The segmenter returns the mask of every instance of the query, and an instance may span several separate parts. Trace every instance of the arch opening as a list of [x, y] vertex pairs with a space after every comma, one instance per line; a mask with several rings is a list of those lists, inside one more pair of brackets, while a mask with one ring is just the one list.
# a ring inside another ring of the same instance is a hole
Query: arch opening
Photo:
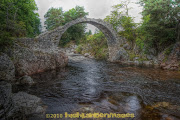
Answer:
[[116, 44], [117, 40], [116, 33], [111, 26], [111, 25], [99, 19], [98, 20], [94, 19], [84, 18], [80, 18], [82, 19], [77, 19], [68, 23], [67, 24], [63, 26], [62, 31], [60, 31], [59, 35], [60, 33], [59, 40], [60, 40], [62, 36], [71, 26], [82, 23], [90, 24], [96, 27], [104, 34], [107, 39], [107, 42], [108, 46], [112, 46], [112, 45]]

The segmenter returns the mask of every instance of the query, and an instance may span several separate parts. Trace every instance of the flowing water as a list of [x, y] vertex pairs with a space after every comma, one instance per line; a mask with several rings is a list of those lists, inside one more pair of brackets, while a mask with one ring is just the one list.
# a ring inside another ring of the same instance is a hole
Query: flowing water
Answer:
[[[66, 112], [69, 114], [80, 112], [81, 113], [117, 113], [121, 114], [128, 113], [134, 113], [135, 118], [127, 118], [125, 119], [148, 120], [180, 120], [180, 73], [171, 71], [165, 71], [152, 68], [148, 68], [125, 66], [115, 63], [110, 63], [102, 61], [98, 61], [74, 54], [74, 55], [69, 56], [69, 63], [66, 68], [49, 71], [31, 76], [38, 83], [33, 86], [24, 88], [24, 91], [37, 96], [41, 98], [43, 102], [47, 107], [46, 113], [53, 114], [63, 114]], [[36, 119], [41, 119], [36, 117], [30, 117], [34, 120]], [[109, 120], [114, 119], [120, 119], [118, 118], [109, 118]]]

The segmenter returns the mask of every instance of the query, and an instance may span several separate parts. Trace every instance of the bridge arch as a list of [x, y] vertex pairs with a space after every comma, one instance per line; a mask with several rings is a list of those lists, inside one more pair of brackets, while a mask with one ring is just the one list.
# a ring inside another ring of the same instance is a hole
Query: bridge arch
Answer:
[[116, 33], [113, 29], [111, 25], [108, 23], [107, 23], [100, 19], [96, 19], [84, 18], [81, 18], [74, 20], [70, 22], [63, 26], [63, 30], [61, 27], [60, 29], [62, 29], [62, 31], [59, 37], [61, 38], [61, 37], [66, 30], [72, 26], [76, 24], [83, 23], [87, 23], [93, 25], [99, 29], [99, 30], [103, 32], [107, 39], [108, 45], [112, 45], [116, 43], [117, 40]]
[[57, 46], [64, 32], [66, 32], [67, 29], [76, 24], [83, 23], [87, 23], [93, 25], [99, 29], [99, 30], [103, 32], [107, 39], [108, 48], [109, 50], [109, 55], [111, 59], [117, 52], [116, 47], [117, 49], [116, 45], [117, 47], [118, 37], [116, 31], [114, 31], [113, 27], [108, 23], [100, 19], [88, 18], [79, 18], [77, 19], [67, 23], [63, 26], [60, 26], [55, 29], [44, 33], [38, 36], [37, 38], [42, 40], [45, 41], [49, 41], [53, 42], [53, 44]]

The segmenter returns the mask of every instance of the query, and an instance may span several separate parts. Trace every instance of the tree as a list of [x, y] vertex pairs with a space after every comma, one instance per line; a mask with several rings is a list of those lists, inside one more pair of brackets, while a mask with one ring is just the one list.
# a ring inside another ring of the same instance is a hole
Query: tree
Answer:
[[[67, 23], [78, 18], [85, 17], [89, 14], [88, 13], [84, 11], [84, 7], [76, 6], [76, 7], [64, 12], [62, 9], [63, 8], [53, 8], [49, 9], [47, 13], [46, 13], [44, 17], [45, 17], [46, 21], [45, 22], [47, 30], [51, 30], [59, 26], [65, 25]], [[81, 38], [85, 36], [85, 32], [86, 26], [85, 24], [78, 24], [69, 28], [63, 35], [60, 41], [60, 45], [63, 46], [65, 45], [72, 40], [76, 42], [77, 43]]]
[[[65, 45], [72, 40], [75, 41], [76, 44], [78, 44], [80, 40], [80, 39], [85, 37], [86, 24], [78, 24], [76, 25], [75, 25], [69, 28], [63, 35], [61, 40], [60, 41], [60, 45], [63, 46]], [[70, 10], [65, 12], [64, 15], [65, 20], [64, 24], [68, 23], [69, 22], [78, 18], [86, 17], [88, 14], [89, 13], [85, 12], [84, 7], [77, 6], [74, 8], [70, 9]]]
[[130, 42], [134, 43], [136, 36], [135, 37], [136, 31], [136, 24], [134, 22], [133, 18], [129, 16], [129, 10], [132, 9], [128, 7], [128, 6], [130, 2], [131, 1], [125, 1], [113, 6], [113, 11], [111, 11], [111, 14], [104, 19], [105, 21], [109, 22], [118, 33], [120, 35], [124, 37]]
[[46, 27], [47, 30], [51, 30], [59, 26], [63, 25], [65, 21], [64, 16], [64, 14], [62, 8], [50, 8], [46, 14], [44, 16], [45, 20], [46, 19], [45, 23]]
[[64, 15], [65, 19], [65, 23], [67, 23], [78, 18], [86, 17], [88, 15], [87, 11], [86, 13], [84, 7], [79, 6], [75, 6], [77, 7], [70, 9], [70, 10], [65, 12]]
[[37, 7], [34, 0], [1, 0], [0, 3], [0, 41], [1, 51], [4, 47], [5, 46], [10, 45], [12, 42], [13, 38], [18, 37], [24, 37], [26, 36], [31, 37], [35, 36], [40, 33], [40, 22], [39, 15], [35, 12], [37, 9]]
[[143, 18], [143, 22], [141, 28], [145, 43], [148, 49], [149, 48], [154, 48], [157, 52], [158, 53], [160, 52], [170, 45], [176, 42], [178, 33], [177, 26], [178, 26], [178, 22], [180, 19], [180, 15], [178, 15], [180, 10], [180, 1], [178, 0], [141, 0], [140, 3], [144, 8], [143, 13], [142, 11]]
[[92, 35], [92, 31], [90, 30], [87, 32], [86, 33], [87, 36]]

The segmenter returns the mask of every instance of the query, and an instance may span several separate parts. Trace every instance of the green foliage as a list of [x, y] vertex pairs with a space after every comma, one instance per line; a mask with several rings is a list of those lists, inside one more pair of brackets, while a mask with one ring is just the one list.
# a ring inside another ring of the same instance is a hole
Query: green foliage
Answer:
[[1, 50], [5, 48], [4, 47], [12, 44], [13, 42], [13, 38], [18, 37], [24, 37], [28, 36], [29, 37], [33, 37], [40, 33], [40, 22], [39, 15], [34, 11], [38, 10], [34, 0], [25, 0], [27, 1], [21, 0], [1, 0], [0, 3], [0, 44]]
[[170, 55], [170, 54], [173, 49], [173, 45], [172, 45], [166, 49], [164, 53], [166, 54], [164, 55], [168, 55], [166, 56]]
[[1, 32], [0, 30], [1, 34], [0, 32], [0, 51], [3, 51], [4, 50], [6, 46], [12, 45], [13, 39], [12, 37], [11, 39], [11, 36], [9, 32], [3, 32], [5, 31]]
[[86, 39], [84, 39], [80, 41], [81, 43], [76, 50], [79, 53], [89, 53], [97, 59], [107, 59], [108, 56], [107, 55], [108, 51], [107, 40], [102, 32], [98, 32], [93, 35], [87, 35]]
[[[84, 24], [79, 24], [75, 25], [69, 28], [63, 35], [60, 41], [60, 45], [63, 46], [72, 40], [75, 41], [76, 44], [78, 44], [80, 39], [84, 38], [85, 36], [86, 25]], [[65, 22], [64, 24], [69, 22], [78, 18], [85, 17], [89, 14], [86, 11], [85, 13], [84, 7], [77, 6], [74, 8], [70, 9], [70, 10], [65, 12], [64, 14]]]
[[[48, 11], [44, 16], [46, 20], [45, 23], [47, 30], [51, 30], [59, 26], [65, 25], [67, 23], [78, 18], [85, 17], [89, 14], [88, 13], [84, 11], [84, 7], [76, 6], [76, 7], [64, 12], [62, 8], [50, 8]], [[85, 37], [85, 33], [86, 25], [84, 24], [78, 24], [69, 28], [63, 35], [60, 41], [60, 45], [63, 46], [64, 46], [69, 42], [72, 40], [78, 43], [81, 38]]]
[[140, 34], [144, 39], [144, 41], [147, 47], [147, 49], [151, 48], [155, 48], [158, 54], [158, 52], [160, 52], [170, 45], [176, 42], [177, 36], [177, 28], [178, 20], [180, 19], [180, 15], [179, 17], [178, 14], [180, 10], [180, 1], [178, 0], [141, 0], [140, 3], [144, 8], [143, 13], [142, 11], [143, 18], [143, 22], [139, 29], [141, 29]]
[[124, 31], [120, 31], [119, 33], [120, 35], [125, 37], [128, 41], [134, 42], [134, 41], [136, 37], [135, 32], [136, 34], [136, 28], [135, 30], [136, 25], [133, 21], [132, 17], [126, 16], [122, 16], [121, 21], [121, 26], [123, 27]]
[[133, 52], [129, 52], [128, 54], [129, 56], [129, 58], [132, 62], [136, 56]]
[[79, 53], [81, 53], [83, 50], [83, 45], [79, 44], [81, 45], [78, 45], [77, 49], [76, 47], [76, 52]]
[[129, 41], [133, 43], [134, 43], [134, 42], [136, 38], [136, 24], [134, 22], [133, 18], [129, 16], [128, 12], [130, 8], [128, 7], [129, 1], [124, 1], [126, 2], [121, 2], [120, 4], [113, 6], [113, 11], [111, 11], [111, 14], [104, 19], [107, 23], [108, 21], [118, 33], [120, 35], [124, 37]]
[[64, 15], [62, 8], [50, 8], [46, 14], [44, 16], [45, 20], [46, 19], [45, 23], [46, 27], [47, 30], [51, 30], [59, 26], [63, 25], [64, 21], [65, 22], [64, 16], [63, 13]]
[[144, 49], [144, 41], [137, 37], [136, 42], [137, 47], [138, 46], [141, 51]]

